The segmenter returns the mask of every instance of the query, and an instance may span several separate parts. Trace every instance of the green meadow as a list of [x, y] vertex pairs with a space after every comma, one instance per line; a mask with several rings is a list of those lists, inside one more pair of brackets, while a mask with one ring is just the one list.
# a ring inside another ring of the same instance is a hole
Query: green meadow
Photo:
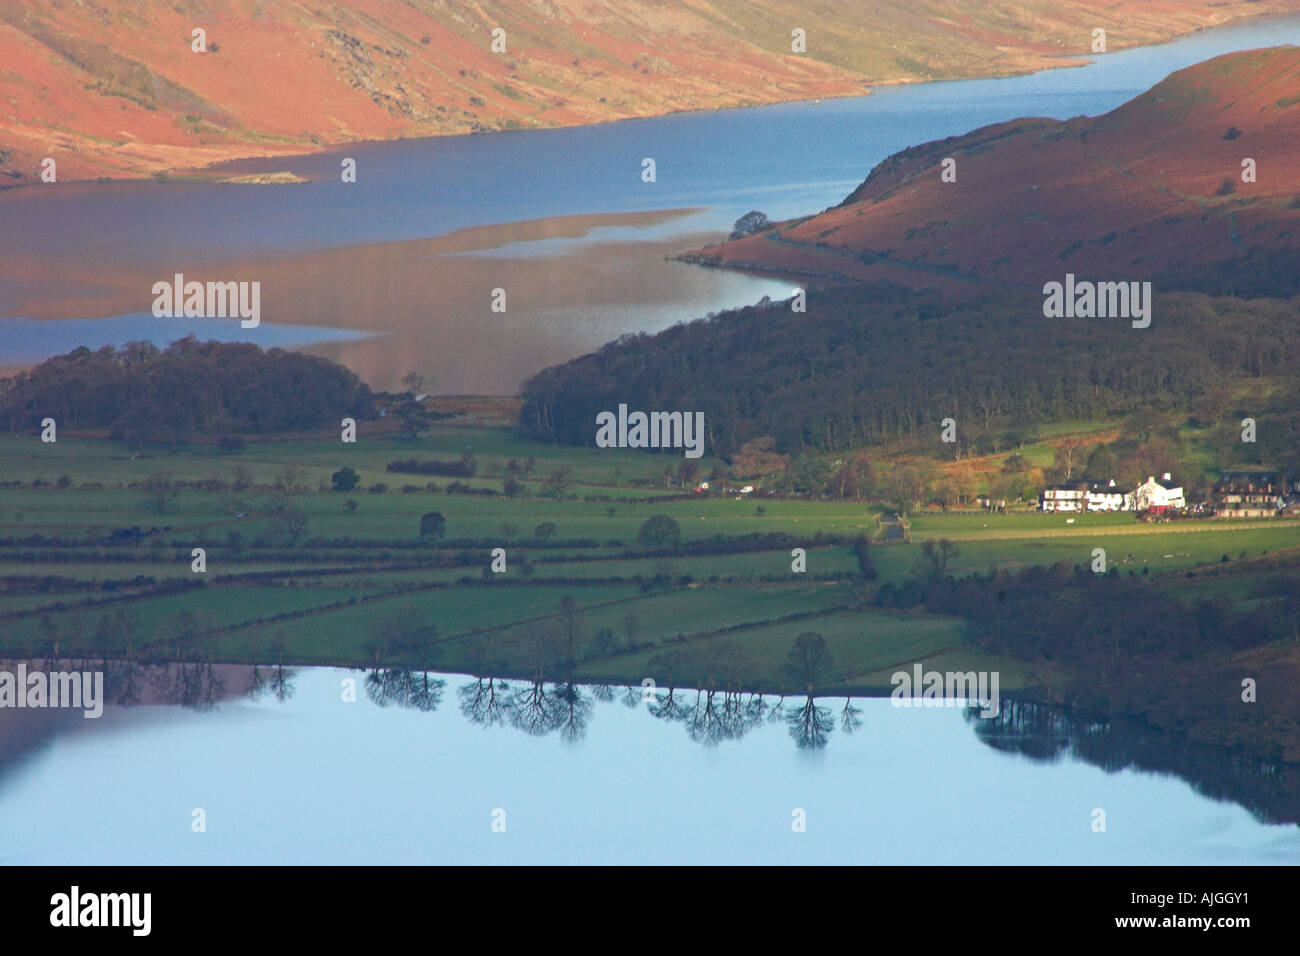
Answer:
[[[1300, 540], [1296, 521], [1136, 523], [1132, 515], [921, 513], [909, 517], [908, 541], [882, 542], [879, 505], [843, 500], [763, 497], [714, 489], [700, 495], [675, 475], [680, 459], [631, 451], [573, 448], [523, 441], [510, 428], [439, 425], [417, 440], [363, 433], [355, 444], [317, 438], [257, 443], [232, 453], [205, 446], [141, 449], [99, 438], [0, 436], [0, 652], [10, 655], [120, 656], [267, 663], [410, 666], [539, 675], [563, 657], [575, 678], [605, 682], [728, 681], [780, 692], [791, 688], [783, 666], [798, 634], [820, 633], [832, 655], [826, 687], [872, 693], [888, 687], [889, 671], [921, 660], [1002, 670], [1005, 690], [1028, 680], [1025, 667], [966, 646], [962, 620], [871, 606], [873, 589], [918, 575], [924, 541], [946, 539], [958, 546], [946, 571], [958, 575], [1063, 563], [1088, 568], [1098, 547], [1118, 573], [1154, 575], [1178, 587], [1189, 569], [1294, 548]], [[476, 473], [461, 480], [386, 471], [399, 458], [455, 460], [469, 451]], [[643, 523], [660, 514], [677, 522], [677, 540], [656, 546], [637, 540]], [[330, 476], [346, 466], [359, 474], [357, 488], [336, 492]], [[1209, 583], [1216, 591], [1246, 601], [1240, 580], [1227, 577]], [[865, 578], [852, 544], [867, 537], [873, 574]], [[441, 535], [421, 536], [421, 517], [442, 515]], [[806, 551], [806, 570], [792, 571], [792, 546]], [[204, 549], [205, 571], [192, 568], [194, 548]], [[698, 475], [707, 477], [718, 463], [703, 459]], [[512, 497], [503, 492], [510, 475], [519, 483]]]

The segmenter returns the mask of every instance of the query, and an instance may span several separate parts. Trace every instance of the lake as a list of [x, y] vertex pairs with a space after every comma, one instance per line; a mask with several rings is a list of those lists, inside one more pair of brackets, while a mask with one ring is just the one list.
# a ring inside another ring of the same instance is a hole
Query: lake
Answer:
[[[145, 675], [145, 704], [109, 708], [97, 721], [67, 712], [0, 710], [0, 818], [8, 822], [0, 863], [11, 864], [729, 863], [1175, 864], [1294, 863], [1300, 858], [1300, 828], [1263, 823], [1235, 801], [1209, 799], [1176, 775], [1098, 766], [1096, 727], [1070, 728], [1057, 718], [1024, 720], [1004, 698], [1005, 722], [981, 720], [958, 708], [901, 708], [886, 699], [856, 699], [846, 716], [844, 698], [776, 698], [676, 691], [671, 702], [661, 688], [647, 704], [640, 689], [479, 682], [468, 676], [310, 669], [277, 673], [263, 667], [257, 698], [242, 697], [252, 669], [226, 666], [210, 678], [197, 666]], [[1111, 749], [1149, 751], [1151, 742], [1129, 735]], [[1093, 832], [1094, 810], [1106, 810], [1106, 832]], [[343, 700], [347, 680], [356, 682], [355, 703]], [[193, 831], [194, 810], [203, 811], [205, 831]], [[15, 715], [26, 721], [19, 741], [13, 734]]]
[[[145, 323], [153, 282], [184, 272], [194, 278], [261, 280], [264, 326], [247, 332], [219, 319], [223, 335], [276, 346], [320, 342], [310, 350], [345, 363], [377, 387], [394, 387], [406, 370], [422, 371], [437, 392], [510, 393], [532, 371], [594, 349], [625, 332], [652, 331], [714, 311], [790, 294], [792, 284], [665, 262], [666, 255], [721, 238], [737, 217], [755, 207], [775, 219], [816, 212], [843, 199], [881, 159], [905, 147], [1028, 114], [1062, 118], [1111, 110], [1180, 67], [1229, 51], [1300, 41], [1300, 16], [1207, 31], [1169, 44], [1098, 56], [1093, 65], [1019, 77], [878, 88], [871, 96], [662, 117], [585, 127], [359, 145], [301, 158], [243, 161], [226, 166], [230, 173], [287, 169], [314, 180], [306, 184], [267, 186], [167, 183], [64, 184], [4, 191], [0, 200], [0, 366], [13, 366], [68, 349], [80, 330], [62, 331], [51, 321], [43, 341], [12, 320], [99, 319], [103, 330], [93, 342], [170, 337]], [[338, 169], [343, 156], [357, 159], [358, 182], [342, 184]], [[655, 159], [656, 182], [642, 182], [642, 159]], [[506, 290], [506, 312], [491, 311], [494, 289]]]

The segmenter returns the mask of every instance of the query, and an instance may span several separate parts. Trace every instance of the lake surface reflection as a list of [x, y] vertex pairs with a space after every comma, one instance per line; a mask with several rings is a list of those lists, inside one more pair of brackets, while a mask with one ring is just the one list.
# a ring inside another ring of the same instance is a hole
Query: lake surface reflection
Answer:
[[[378, 388], [395, 388], [406, 371], [421, 370], [441, 393], [512, 393], [524, 377], [632, 332], [653, 332], [706, 313], [789, 296], [793, 283], [713, 271], [664, 260], [669, 255], [721, 239], [738, 216], [757, 208], [775, 220], [814, 213], [845, 198], [881, 160], [901, 149], [1023, 116], [1069, 117], [1111, 110], [1182, 67], [1234, 50], [1300, 42], [1300, 16], [1240, 23], [1164, 44], [1098, 56], [1090, 65], [1011, 78], [883, 87], [870, 96], [696, 113], [573, 128], [357, 144], [310, 156], [238, 161], [223, 168], [230, 173], [291, 170], [309, 183], [255, 186], [188, 182], [71, 183], [0, 191], [0, 318], [109, 320], [99, 337], [123, 341], [136, 332], [119, 317], [150, 310], [152, 284], [181, 271], [194, 280], [262, 281], [264, 330], [248, 330], [248, 341], [281, 345], [269, 325], [299, 325], [384, 334], [362, 338], [314, 337], [311, 352], [345, 363]], [[67, 335], [50, 322], [44, 349], [11, 349], [0, 335], [0, 368], [67, 351]], [[357, 160], [358, 182], [341, 182], [341, 157]], [[491, 310], [493, 289], [508, 290], [507, 312]], [[180, 327], [148, 332], [160, 344], [186, 333]], [[640, 179], [644, 157], [657, 161], [656, 182]]]
[[[962, 708], [897, 708], [887, 699], [778, 698], [758, 694], [582, 685], [392, 670], [254, 668], [199, 663], [150, 668], [108, 666], [113, 701], [99, 721], [66, 711], [0, 710], [0, 818], [7, 822], [3, 863], [683, 863], [1293, 863], [1300, 859], [1295, 775], [1187, 753], [1135, 728], [1072, 722], [1061, 713], [1004, 699], [1001, 717], [985, 720]], [[1107, 832], [1091, 830], [1093, 809], [1106, 810]], [[203, 809], [207, 832], [191, 831], [192, 812]], [[802, 810], [807, 831], [791, 828]]]

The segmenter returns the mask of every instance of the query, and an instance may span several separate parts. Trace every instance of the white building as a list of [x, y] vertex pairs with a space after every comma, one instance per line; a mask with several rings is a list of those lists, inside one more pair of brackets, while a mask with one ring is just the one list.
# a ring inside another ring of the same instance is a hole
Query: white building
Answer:
[[1045, 512], [1055, 512], [1078, 513], [1087, 509], [1087, 483], [1079, 483], [1052, 485], [1045, 487], [1040, 502], [1041, 510]]
[[1151, 476], [1134, 490], [1133, 494], [1135, 510], [1159, 512], [1184, 508], [1186, 504], [1182, 486], [1172, 480], [1170, 473], [1164, 473], [1160, 479]]
[[1088, 487], [1085, 497], [1087, 511], [1119, 511], [1134, 510], [1134, 496], [1132, 492], [1127, 492], [1118, 487], [1113, 478], [1106, 482], [1095, 481], [1088, 483]]

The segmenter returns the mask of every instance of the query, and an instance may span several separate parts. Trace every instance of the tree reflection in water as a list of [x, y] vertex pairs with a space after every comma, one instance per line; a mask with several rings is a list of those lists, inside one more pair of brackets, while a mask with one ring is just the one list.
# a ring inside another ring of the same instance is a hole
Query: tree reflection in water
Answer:
[[277, 663], [272, 669], [270, 680], [268, 685], [271, 696], [282, 705], [294, 695], [293, 671], [286, 669], [282, 663]]
[[815, 698], [809, 696], [803, 705], [789, 707], [786, 713], [787, 726], [791, 737], [800, 749], [820, 749], [825, 747], [834, 728], [834, 720], [830, 708], [817, 705]]
[[558, 713], [558, 723], [562, 739], [571, 743], [582, 739], [585, 735], [593, 706], [592, 699], [584, 695], [579, 685], [567, 682], [556, 687], [554, 698]]
[[160, 702], [177, 704], [188, 709], [206, 711], [213, 709], [218, 701], [225, 696], [226, 682], [215, 669], [212, 661], [204, 662], [181, 662], [151, 669], [148, 676], [149, 682]]
[[434, 712], [440, 704], [446, 681], [432, 676], [430, 672], [422, 670], [416, 671], [398, 668], [375, 668], [368, 673], [364, 681], [366, 696], [379, 707], [395, 706], [425, 712]]
[[1191, 745], [1177, 734], [1154, 729], [1134, 719], [1070, 713], [1058, 706], [1003, 697], [999, 715], [981, 719], [978, 708], [967, 709], [964, 715], [981, 741], [993, 748], [1042, 762], [1054, 762], [1066, 757], [1080, 760], [1111, 772], [1134, 770], [1172, 774], [1187, 782], [1197, 792], [1212, 799], [1234, 801], [1263, 823], [1300, 823], [1300, 767], [1227, 748]]
[[841, 728], [846, 735], [852, 735], [861, 725], [861, 709], [854, 706], [850, 697], [846, 697], [840, 716]]
[[689, 712], [688, 708], [677, 700], [675, 689], [670, 687], [666, 694], [653, 694], [648, 702], [648, 709], [650, 714], [657, 719], [672, 722], [684, 720]]
[[[1070, 713], [1056, 705], [1004, 698], [998, 716], [983, 719], [977, 707], [963, 711], [978, 739], [989, 747], [1042, 763], [1075, 758], [1111, 771], [1130, 769], [1174, 774], [1208, 797], [1237, 802], [1266, 824], [1300, 822], [1300, 768], [1225, 748], [1196, 746], [1133, 719]], [[690, 740], [708, 747], [742, 739], [755, 728], [782, 720], [796, 748], [815, 751], [827, 747], [837, 724], [835, 712], [812, 695], [787, 704], [784, 697], [700, 685], [688, 691], [672, 686], [649, 690], [640, 686], [581, 685], [571, 680], [546, 681], [538, 677], [520, 682], [487, 675], [473, 678], [457, 688], [460, 713], [471, 723], [485, 727], [508, 726], [535, 737], [556, 733], [572, 744], [585, 738], [597, 704], [620, 702], [629, 709], [644, 705], [652, 719], [681, 725]], [[105, 701], [112, 705], [170, 704], [196, 711], [211, 711], [222, 701], [240, 695], [286, 702], [295, 694], [294, 671], [281, 663], [248, 666], [216, 664], [209, 660], [153, 664], [132, 660], [49, 660], [40, 664], [45, 670], [101, 670], [105, 676]], [[368, 671], [363, 681], [367, 698], [379, 707], [393, 706], [432, 714], [442, 703], [446, 680], [425, 669], [378, 667]], [[861, 700], [847, 697], [838, 712], [838, 725], [847, 737], [863, 727]]]
[[509, 684], [502, 680], [490, 677], [477, 679], [460, 687], [458, 691], [461, 713], [472, 723], [484, 726], [495, 726], [505, 723], [508, 719], [512, 701]]
[[548, 692], [542, 680], [532, 680], [521, 686], [512, 696], [510, 714], [510, 726], [534, 736], [543, 736], [558, 728], [564, 720], [563, 712], [554, 692]]

